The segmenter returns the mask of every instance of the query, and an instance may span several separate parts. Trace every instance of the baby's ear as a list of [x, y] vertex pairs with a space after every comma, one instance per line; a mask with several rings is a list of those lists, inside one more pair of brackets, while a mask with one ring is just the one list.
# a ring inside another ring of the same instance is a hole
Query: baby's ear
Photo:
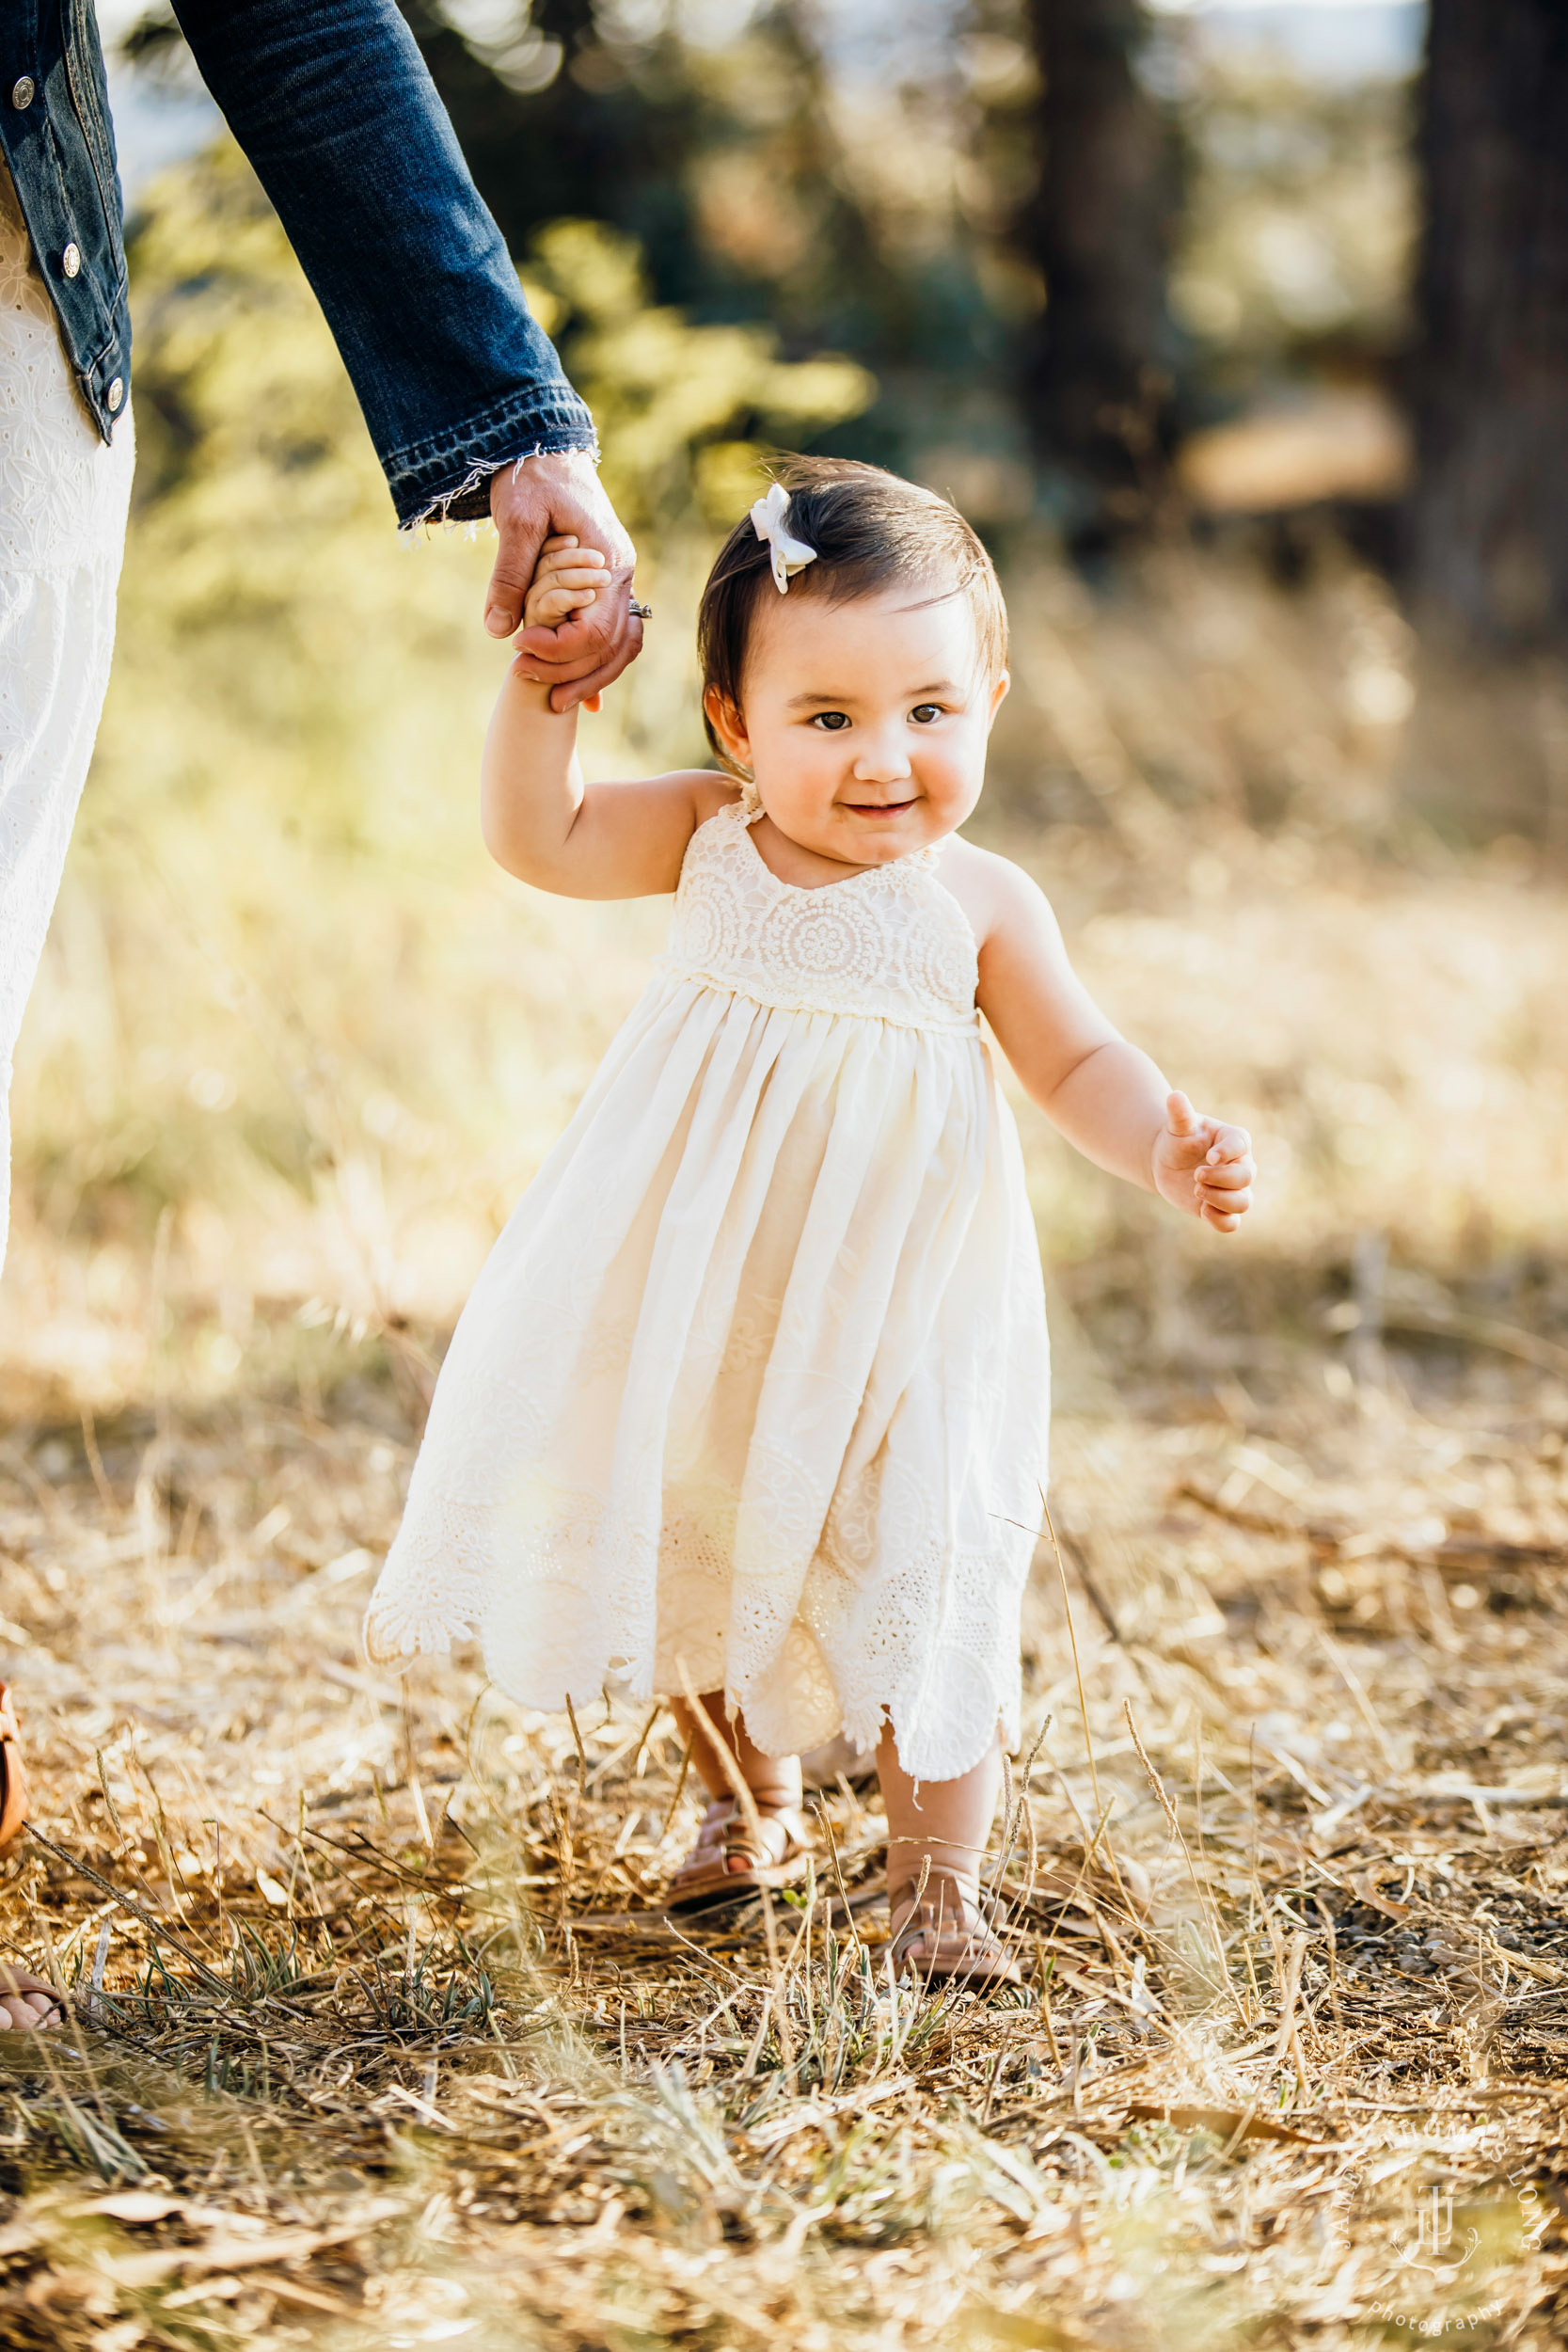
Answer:
[[744, 765], [749, 750], [749, 739], [742, 714], [736, 706], [717, 686], [709, 686], [705, 691], [703, 702], [705, 714], [727, 755]]

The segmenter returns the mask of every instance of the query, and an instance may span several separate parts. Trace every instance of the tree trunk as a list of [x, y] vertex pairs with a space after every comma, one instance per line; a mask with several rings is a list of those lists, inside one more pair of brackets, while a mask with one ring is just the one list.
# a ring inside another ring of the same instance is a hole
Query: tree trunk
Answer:
[[1166, 452], [1171, 356], [1165, 282], [1179, 189], [1176, 140], [1160, 106], [1136, 77], [1132, 60], [1148, 27], [1139, 0], [1025, 0], [1024, 19], [1041, 80], [1036, 116], [1037, 184], [1020, 215], [1021, 242], [1045, 279], [1046, 307], [1025, 357], [1024, 397], [1034, 437], [1046, 463], [1077, 480], [1083, 520], [1123, 525], [1142, 520]]
[[1425, 228], [1418, 278], [1418, 342], [1412, 380], [1418, 471], [1411, 515], [1412, 585], [1418, 603], [1480, 644], [1537, 644], [1568, 632], [1568, 9], [1561, 0], [1433, 0], [1418, 148], [1425, 192]]

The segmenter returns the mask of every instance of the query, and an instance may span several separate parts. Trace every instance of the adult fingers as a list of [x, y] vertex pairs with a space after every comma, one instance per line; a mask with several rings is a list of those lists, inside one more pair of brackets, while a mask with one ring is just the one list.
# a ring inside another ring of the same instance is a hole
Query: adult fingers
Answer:
[[597, 709], [603, 691], [626, 670], [641, 651], [643, 623], [633, 615], [627, 632], [610, 659], [597, 671], [581, 679], [558, 684], [551, 690], [550, 702], [553, 711], [562, 713], [578, 705], [590, 709]]
[[[617, 593], [600, 600], [568, 666], [556, 663], [567, 680], [625, 664], [618, 657], [625, 640], [634, 636], [628, 606], [635, 550], [602, 486], [590, 455], [580, 451], [544, 455], [500, 469], [491, 480], [490, 506], [500, 543], [486, 598], [486, 628], [496, 636], [514, 632], [521, 621], [527, 587], [546, 537], [575, 537], [579, 548], [607, 557]], [[547, 660], [544, 647], [523, 647]]]
[[516, 647], [543, 675], [563, 683], [588, 675], [604, 666], [613, 646], [617, 628], [606, 620], [605, 607], [615, 600], [614, 587], [596, 593], [594, 605], [559, 628], [546, 633], [531, 626], [524, 628], [516, 640]]
[[532, 674], [559, 690], [552, 697], [552, 707], [561, 712], [610, 684], [641, 652], [643, 622], [629, 611], [629, 582], [618, 582], [597, 593], [594, 605], [548, 632], [527, 628], [516, 641], [519, 652], [527, 658]]

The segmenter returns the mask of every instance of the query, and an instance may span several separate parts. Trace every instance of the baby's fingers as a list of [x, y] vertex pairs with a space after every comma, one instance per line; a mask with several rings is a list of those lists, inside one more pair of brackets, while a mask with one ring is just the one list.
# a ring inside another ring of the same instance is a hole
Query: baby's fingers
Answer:
[[1200, 1170], [1196, 1190], [1198, 1216], [1222, 1233], [1235, 1231], [1242, 1217], [1250, 1209], [1252, 1197], [1250, 1176], [1242, 1174], [1240, 1169], [1225, 1168]]
[[597, 571], [608, 570], [607, 561], [601, 550], [579, 547], [574, 538], [569, 537], [557, 541], [547, 542], [540, 553], [535, 571], [535, 577], [572, 568], [586, 568]]
[[1212, 1122], [1212, 1138], [1205, 1157], [1211, 1163], [1251, 1160], [1251, 1135], [1243, 1128], [1219, 1122]]
[[553, 590], [564, 587], [595, 590], [608, 584], [611, 576], [605, 566], [578, 564], [575, 560], [571, 563], [546, 567], [542, 565], [535, 575], [533, 587]]

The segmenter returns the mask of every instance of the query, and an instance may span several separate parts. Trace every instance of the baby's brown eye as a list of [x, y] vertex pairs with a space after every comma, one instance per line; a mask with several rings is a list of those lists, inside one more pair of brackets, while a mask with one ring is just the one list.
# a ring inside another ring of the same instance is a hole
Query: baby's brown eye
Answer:
[[942, 715], [941, 707], [930, 704], [924, 704], [914, 707], [911, 714], [911, 719], [917, 723], [924, 725], [931, 723]]
[[815, 715], [813, 723], [828, 731], [840, 731], [849, 724], [847, 715], [839, 711], [828, 711]]

